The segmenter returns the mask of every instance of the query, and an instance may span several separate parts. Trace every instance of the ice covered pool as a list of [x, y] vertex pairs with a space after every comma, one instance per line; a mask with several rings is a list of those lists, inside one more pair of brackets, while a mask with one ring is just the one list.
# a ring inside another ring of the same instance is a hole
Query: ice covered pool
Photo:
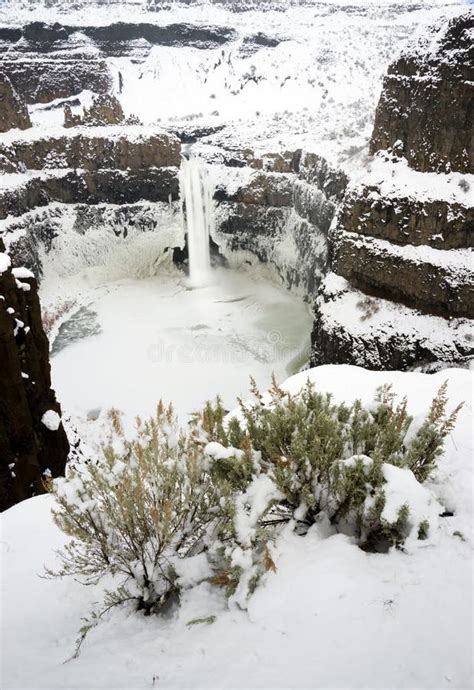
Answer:
[[267, 273], [255, 268], [244, 270], [216, 269], [211, 285], [191, 290], [181, 271], [169, 266], [163, 268], [157, 276], [141, 279], [129, 278], [93, 286], [82, 276], [63, 279], [57, 290], [63, 300], [66, 295], [75, 303], [54, 335], [51, 360], [53, 384], [65, 412], [86, 419], [94, 419], [113, 406], [122, 410], [130, 420], [151, 413], [159, 399], [173, 402], [182, 421], [206, 400], [219, 394], [227, 408], [235, 406], [236, 397], [248, 395], [249, 377], [253, 375], [260, 387], [267, 387], [273, 371], [279, 381], [300, 369], [308, 359], [310, 340], [311, 314], [308, 306], [271, 280]]

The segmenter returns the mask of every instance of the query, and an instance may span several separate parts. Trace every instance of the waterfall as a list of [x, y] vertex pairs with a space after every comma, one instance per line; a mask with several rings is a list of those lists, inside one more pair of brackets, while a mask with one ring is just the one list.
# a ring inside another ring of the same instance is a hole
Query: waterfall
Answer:
[[196, 158], [183, 156], [180, 173], [180, 192], [183, 211], [183, 223], [185, 218], [185, 230], [187, 234], [190, 279], [192, 284], [197, 287], [205, 285], [210, 282], [211, 267], [209, 242], [214, 228], [214, 201], [213, 196], [214, 190], [207, 167]]

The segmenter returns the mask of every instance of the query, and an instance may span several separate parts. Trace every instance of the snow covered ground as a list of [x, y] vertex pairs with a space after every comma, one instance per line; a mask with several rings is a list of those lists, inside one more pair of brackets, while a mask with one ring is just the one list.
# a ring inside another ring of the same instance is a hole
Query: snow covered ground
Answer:
[[[372, 400], [376, 388], [383, 383], [392, 383], [398, 395], [407, 395], [410, 414], [424, 414], [441, 382], [449, 380], [450, 405], [466, 401], [429, 487], [452, 516], [440, 518], [439, 530], [426, 541], [418, 542], [405, 553], [393, 550], [386, 554], [365, 554], [347, 538], [315, 526], [304, 538], [285, 532], [276, 545], [277, 573], [269, 573], [250, 601], [248, 612], [229, 610], [219, 593], [204, 582], [187, 592], [179, 612], [166, 620], [118, 609], [88, 636], [78, 659], [63, 663], [72, 654], [81, 618], [101, 595], [96, 586], [84, 587], [72, 580], [40, 580], [44, 565], [55, 566], [55, 551], [66, 539], [53, 524], [50, 515], [51, 497], [45, 496], [23, 502], [2, 515], [2, 687], [34, 690], [60, 688], [337, 688], [451, 688], [472, 688], [472, 373], [453, 369], [433, 375], [392, 372], [371, 372], [351, 366], [323, 366], [309, 373], [320, 390], [333, 392], [336, 400]], [[307, 379], [308, 372], [293, 377], [285, 386], [295, 391]], [[214, 624], [187, 625], [192, 619], [216, 615]]]

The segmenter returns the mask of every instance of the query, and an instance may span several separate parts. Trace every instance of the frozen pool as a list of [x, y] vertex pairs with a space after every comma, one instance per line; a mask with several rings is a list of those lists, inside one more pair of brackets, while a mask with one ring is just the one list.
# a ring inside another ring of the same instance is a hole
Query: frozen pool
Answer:
[[156, 276], [142, 279], [129, 278], [95, 285], [85, 274], [62, 279], [54, 284], [48, 283], [44, 296], [50, 305], [65, 298], [76, 301], [55, 335], [52, 345], [52, 373], [53, 383], [64, 410], [83, 419], [101, 417], [111, 406], [120, 409], [130, 419], [151, 413], [159, 399], [173, 402], [182, 422], [207, 399], [220, 395], [227, 409], [235, 406], [236, 397], [248, 395], [249, 376], [253, 376], [261, 388], [268, 386], [273, 371], [279, 381], [300, 369], [308, 359], [311, 323], [311, 311], [301, 300], [273, 282], [264, 270], [255, 267], [242, 270], [219, 269], [213, 272], [212, 285], [191, 290], [184, 275], [174, 267], [164, 266]]

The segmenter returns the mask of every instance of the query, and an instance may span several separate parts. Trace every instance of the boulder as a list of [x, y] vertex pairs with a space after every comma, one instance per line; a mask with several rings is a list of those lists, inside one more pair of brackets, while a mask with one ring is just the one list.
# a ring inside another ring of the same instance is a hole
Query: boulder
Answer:
[[94, 97], [92, 105], [88, 108], [84, 110], [83, 123], [88, 126], [115, 125], [123, 123], [125, 119], [124, 113], [121, 105], [117, 98], [111, 94], [103, 94]]
[[80, 115], [72, 112], [71, 106], [68, 103], [64, 108], [64, 127], [69, 128], [81, 125], [82, 123], [82, 119]]

